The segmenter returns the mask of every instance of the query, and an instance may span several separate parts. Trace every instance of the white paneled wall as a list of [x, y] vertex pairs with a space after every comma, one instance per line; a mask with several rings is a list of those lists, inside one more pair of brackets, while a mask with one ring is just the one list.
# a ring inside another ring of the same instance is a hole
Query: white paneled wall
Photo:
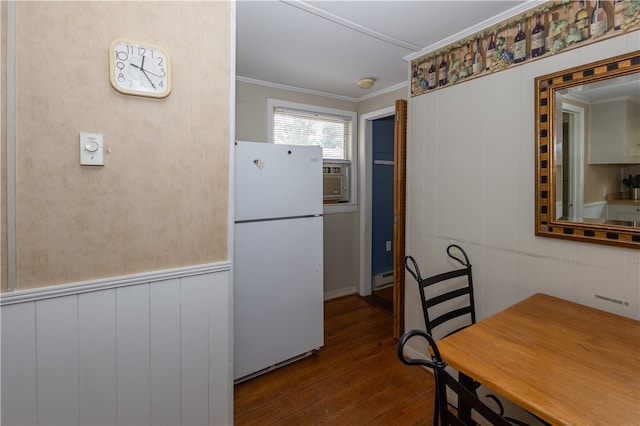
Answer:
[[[406, 252], [419, 259], [421, 271], [426, 276], [454, 268], [444, 253], [447, 244], [458, 243], [467, 250], [473, 264], [478, 316], [484, 318], [536, 292], [544, 292], [633, 318], [640, 318], [640, 250], [538, 237], [534, 236], [534, 77], [640, 49], [640, 30], [629, 34], [556, 55], [410, 99], [409, 106], [407, 169], [407, 232]], [[408, 277], [406, 295], [406, 329], [423, 327], [417, 287]], [[629, 305], [622, 305], [595, 298], [596, 294], [624, 301]]]
[[81, 286], [54, 297], [47, 293], [15, 302], [10, 299], [15, 295], [5, 295], [1, 312], [2, 425], [232, 425], [232, 347], [230, 328], [231, 303], [229, 265], [223, 265], [193, 274], [185, 269], [185, 277], [175, 276], [126, 285], [102, 283], [99, 289], [87, 293]]

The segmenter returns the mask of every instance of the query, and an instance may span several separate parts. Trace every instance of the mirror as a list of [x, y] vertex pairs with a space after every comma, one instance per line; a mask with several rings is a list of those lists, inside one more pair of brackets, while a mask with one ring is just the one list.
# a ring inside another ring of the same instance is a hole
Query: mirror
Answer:
[[640, 50], [631, 53], [535, 78], [536, 184], [536, 235], [640, 248], [640, 187], [640, 166]]

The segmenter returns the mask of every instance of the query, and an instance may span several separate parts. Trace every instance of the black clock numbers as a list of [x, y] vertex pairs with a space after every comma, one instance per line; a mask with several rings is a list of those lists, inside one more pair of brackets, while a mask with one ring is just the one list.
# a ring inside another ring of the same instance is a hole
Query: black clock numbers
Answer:
[[[123, 46], [118, 50], [114, 51], [115, 58], [116, 78], [118, 82], [125, 83], [127, 79], [125, 75], [127, 66], [132, 66], [139, 69], [145, 63], [144, 70], [145, 74], [157, 77], [161, 79], [157, 84], [159, 87], [164, 88], [164, 77], [166, 77], [165, 64], [165, 59], [162, 55], [158, 55], [154, 49], [148, 49], [142, 46], [138, 46], [128, 44]], [[156, 85], [150, 82], [153, 87]]]

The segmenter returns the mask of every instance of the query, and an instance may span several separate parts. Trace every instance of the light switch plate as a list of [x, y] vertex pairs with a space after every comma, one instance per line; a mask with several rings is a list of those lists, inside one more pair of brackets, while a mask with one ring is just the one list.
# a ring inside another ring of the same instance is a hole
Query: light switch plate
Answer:
[[104, 165], [104, 157], [103, 134], [88, 133], [80, 132], [80, 165]]

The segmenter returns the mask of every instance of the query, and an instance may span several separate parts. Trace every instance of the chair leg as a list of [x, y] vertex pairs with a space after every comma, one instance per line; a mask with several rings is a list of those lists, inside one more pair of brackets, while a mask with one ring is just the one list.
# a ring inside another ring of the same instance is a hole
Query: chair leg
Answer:
[[[471, 409], [468, 405], [462, 402], [459, 397], [458, 406], [458, 410], [460, 419], [466, 424], [471, 424]], [[459, 372], [459, 383], [471, 392], [475, 394], [476, 392], [473, 385], [474, 383], [473, 379], [463, 373]]]
[[439, 398], [437, 386], [435, 388], [435, 392], [434, 413], [434, 417], [433, 424], [434, 426], [438, 426], [440, 424], [439, 419]]

